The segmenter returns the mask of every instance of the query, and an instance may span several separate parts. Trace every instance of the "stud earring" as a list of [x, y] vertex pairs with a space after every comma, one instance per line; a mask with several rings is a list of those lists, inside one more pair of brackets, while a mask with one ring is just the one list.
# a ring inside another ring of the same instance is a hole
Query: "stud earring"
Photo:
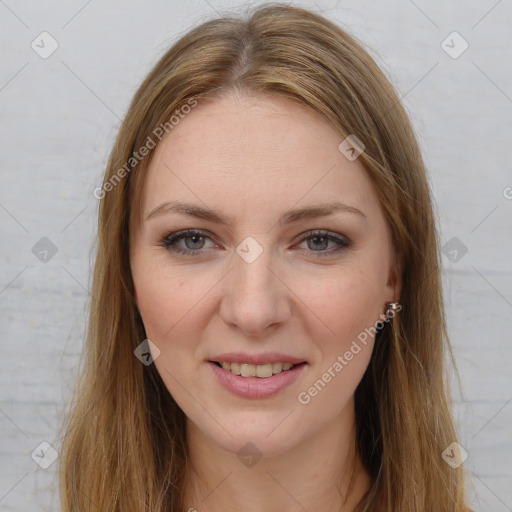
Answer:
[[386, 308], [385, 313], [387, 317], [388, 318], [392, 318], [394, 317], [396, 312], [400, 311], [402, 309], [402, 305], [397, 302], [389, 302], [387, 303], [386, 304]]

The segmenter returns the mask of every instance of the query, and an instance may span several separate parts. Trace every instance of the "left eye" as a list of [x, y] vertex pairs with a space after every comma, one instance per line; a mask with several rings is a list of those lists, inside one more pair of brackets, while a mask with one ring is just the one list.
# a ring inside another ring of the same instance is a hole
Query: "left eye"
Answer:
[[[316, 232], [304, 237], [301, 239], [308, 244], [308, 248], [313, 248], [312, 251], [315, 252], [327, 252], [321, 249], [327, 249], [329, 242], [333, 242], [335, 245], [335, 251], [328, 251], [331, 253], [341, 249], [346, 248], [350, 245], [347, 239], [331, 235], [325, 232]], [[310, 244], [309, 242], [313, 242]]]
[[[171, 251], [189, 256], [196, 255], [201, 252], [204, 247], [206, 239], [211, 240], [204, 231], [188, 230], [186, 231], [176, 232], [168, 235], [161, 241], [161, 245]], [[331, 254], [337, 252], [350, 246], [350, 242], [346, 237], [340, 236], [335, 236], [325, 231], [316, 231], [306, 233], [301, 239], [302, 243], [306, 242], [311, 253], [320, 253], [312, 255], [315, 257], [322, 256], [326, 254]], [[333, 242], [335, 246], [334, 250], [326, 251], [329, 242]], [[185, 241], [185, 248], [177, 243], [182, 241]]]

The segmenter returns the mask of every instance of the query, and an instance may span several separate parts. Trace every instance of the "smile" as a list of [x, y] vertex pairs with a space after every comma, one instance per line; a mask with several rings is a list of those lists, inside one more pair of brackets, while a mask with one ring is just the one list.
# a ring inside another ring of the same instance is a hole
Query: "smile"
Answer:
[[291, 370], [295, 365], [288, 362], [278, 362], [262, 364], [256, 364], [232, 362], [233, 363], [225, 362], [214, 362], [218, 366], [231, 373], [237, 375], [244, 377], [251, 377], [268, 378], [280, 373]]
[[293, 384], [296, 380], [306, 369], [308, 363], [304, 361], [300, 363], [300, 359], [296, 359], [293, 363], [288, 361], [284, 362], [276, 362], [259, 364], [238, 362], [220, 362], [212, 360], [208, 361], [207, 363], [217, 380], [225, 389], [240, 397], [251, 399], [259, 399], [268, 398], [281, 392]]

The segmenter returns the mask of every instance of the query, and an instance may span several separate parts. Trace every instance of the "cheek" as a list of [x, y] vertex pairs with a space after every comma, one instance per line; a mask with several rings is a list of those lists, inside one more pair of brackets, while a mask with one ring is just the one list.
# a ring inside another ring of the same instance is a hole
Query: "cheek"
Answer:
[[367, 327], [373, 326], [379, 318], [379, 313], [383, 311], [382, 292], [378, 277], [373, 269], [361, 265], [338, 269], [314, 281], [314, 287], [311, 280], [302, 280], [298, 294], [307, 306], [315, 315], [322, 326], [322, 335], [333, 341], [335, 346], [347, 343]]
[[172, 327], [173, 315], [177, 303], [176, 298], [176, 294], [174, 286], [169, 286], [168, 279], [162, 276], [159, 280], [156, 275], [146, 272], [134, 280], [137, 293], [138, 306], [146, 331], [147, 336], [155, 342], [161, 338], [163, 333]]
[[297, 397], [299, 402], [304, 409], [304, 413], [327, 420], [337, 415], [349, 403], [369, 364], [374, 344], [374, 327], [381, 309], [382, 291], [377, 283], [375, 273], [367, 267], [359, 268], [352, 267], [339, 270], [328, 279], [319, 281], [315, 294], [310, 294], [310, 300], [305, 302], [310, 309], [316, 313], [323, 327], [314, 333], [311, 327], [311, 335], [317, 349], [317, 360], [310, 378]]
[[201, 343], [211, 315], [208, 291], [213, 289], [218, 279], [214, 272], [203, 272], [191, 271], [189, 266], [171, 265], [167, 262], [158, 262], [150, 261], [150, 255], [145, 255], [146, 259], [134, 260], [132, 270], [138, 301], [138, 305], [147, 336], [158, 348], [160, 352], [155, 361], [155, 365], [172, 394], [180, 395], [181, 389], [175, 379], [182, 383], [185, 379], [184, 375], [192, 375], [202, 364], [205, 355], [201, 353]]
[[134, 265], [133, 270], [134, 283], [137, 293], [138, 305], [147, 336], [159, 349], [159, 356], [155, 358], [154, 363], [168, 390], [182, 407], [186, 407], [188, 394], [184, 393], [180, 383], [186, 381], [185, 375], [193, 375], [198, 363], [195, 355], [199, 345], [201, 325], [193, 314], [203, 294], [193, 282], [198, 279], [188, 275], [186, 280], [178, 268], [171, 269], [166, 265], [143, 265], [141, 260], [140, 266]]
[[179, 330], [180, 326], [187, 323], [187, 317], [200, 302], [205, 290], [205, 276], [198, 276], [184, 271], [178, 267], [171, 267], [167, 264], [146, 264], [142, 259], [132, 265], [133, 278], [137, 296], [137, 304], [146, 329], [146, 334], [164, 342], [166, 338], [172, 337], [175, 330]]

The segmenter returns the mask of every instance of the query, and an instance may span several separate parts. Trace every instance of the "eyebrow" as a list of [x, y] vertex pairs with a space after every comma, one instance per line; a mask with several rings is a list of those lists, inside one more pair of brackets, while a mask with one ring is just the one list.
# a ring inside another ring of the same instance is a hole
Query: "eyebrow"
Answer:
[[[143, 219], [147, 221], [152, 218], [173, 212], [183, 214], [231, 227], [234, 223], [234, 219], [221, 213], [217, 210], [192, 204], [175, 201], [169, 201], [161, 204], [155, 208]], [[292, 210], [285, 212], [278, 221], [279, 226], [292, 223], [302, 219], [328, 216], [338, 212], [354, 214], [366, 218], [366, 215], [360, 210], [354, 207], [338, 202], [330, 202]]]

